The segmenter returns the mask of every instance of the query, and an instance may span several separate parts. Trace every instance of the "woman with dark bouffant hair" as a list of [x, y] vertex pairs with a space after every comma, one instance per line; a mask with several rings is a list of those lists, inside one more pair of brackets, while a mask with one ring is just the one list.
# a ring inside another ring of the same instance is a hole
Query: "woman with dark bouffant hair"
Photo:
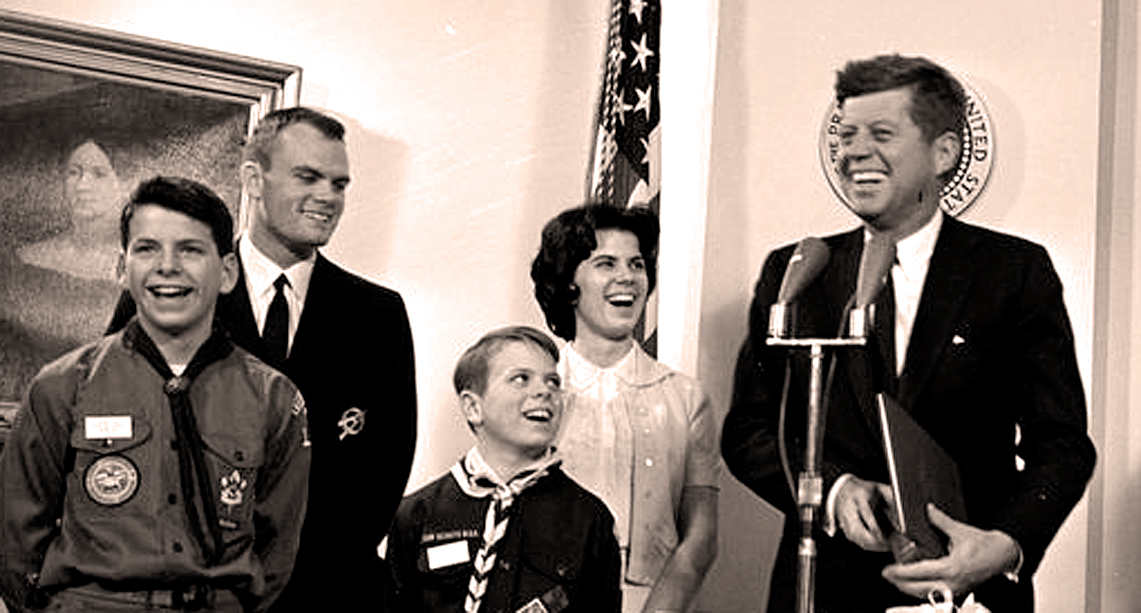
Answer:
[[688, 610], [716, 555], [719, 456], [716, 424], [706, 396], [696, 381], [654, 360], [636, 343], [633, 330], [644, 314], [647, 296], [655, 288], [659, 225], [656, 215], [648, 209], [589, 204], [562, 212], [544, 226], [540, 250], [530, 269], [537, 299], [553, 332], [568, 342], [561, 351], [559, 368], [568, 398], [557, 446], [569, 475], [604, 500], [615, 517], [616, 532], [623, 555], [623, 611], [627, 613]]

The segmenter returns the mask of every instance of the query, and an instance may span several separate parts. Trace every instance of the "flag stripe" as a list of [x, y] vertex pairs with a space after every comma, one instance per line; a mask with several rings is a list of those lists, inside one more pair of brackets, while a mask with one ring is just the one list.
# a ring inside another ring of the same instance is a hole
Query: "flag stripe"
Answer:
[[[608, 31], [608, 41], [595, 124], [595, 140], [590, 152], [587, 180], [587, 199], [617, 206], [647, 206], [660, 216], [660, 110], [659, 97], [661, 0], [612, 0]], [[646, 313], [634, 332], [650, 355], [656, 355], [656, 307], [657, 291], [648, 296]]]

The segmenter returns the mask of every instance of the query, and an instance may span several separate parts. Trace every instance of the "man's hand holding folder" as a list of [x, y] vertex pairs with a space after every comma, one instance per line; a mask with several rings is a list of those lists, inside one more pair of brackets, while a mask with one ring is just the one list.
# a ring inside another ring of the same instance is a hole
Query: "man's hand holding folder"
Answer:
[[957, 597], [965, 594], [984, 581], [1018, 567], [1021, 554], [1019, 546], [1008, 534], [995, 530], [982, 530], [968, 524], [957, 469], [953, 461], [918, 423], [891, 397], [881, 394], [877, 398], [889, 471], [891, 476], [890, 497], [885, 496], [880, 516], [890, 521], [881, 524], [897, 563], [884, 568], [883, 576], [902, 591], [918, 598], [925, 598], [934, 590], [950, 589]]
[[895, 563], [884, 568], [882, 575], [904, 593], [923, 599], [934, 590], [949, 589], [958, 597], [966, 594], [985, 581], [1010, 569], [1016, 564], [1020, 554], [1017, 543], [1008, 535], [997, 530], [985, 531], [955, 520], [932, 504], [927, 507], [930, 523], [949, 537], [948, 554], [942, 557], [922, 560], [909, 563]]

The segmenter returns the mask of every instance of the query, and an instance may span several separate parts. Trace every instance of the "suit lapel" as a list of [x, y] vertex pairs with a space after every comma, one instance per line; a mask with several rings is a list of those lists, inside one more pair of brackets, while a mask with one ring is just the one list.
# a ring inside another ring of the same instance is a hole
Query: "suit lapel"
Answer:
[[220, 297], [217, 308], [219, 317], [225, 324], [234, 342], [259, 357], [265, 358], [265, 347], [258, 330], [247, 288], [246, 275], [239, 255], [239, 278], [233, 290], [228, 294]]
[[930, 262], [908, 346], [904, 369], [900, 380], [899, 401], [911, 411], [913, 402], [930, 377], [948, 343], [957, 315], [964, 303], [971, 280], [978, 265], [969, 255], [976, 242], [961, 222], [947, 215]]
[[325, 301], [331, 294], [330, 290], [326, 287], [329, 283], [333, 265], [318, 251], [306, 295], [305, 303], [302, 308], [302, 313], [294, 337], [287, 364], [295, 361], [295, 356], [305, 356], [308, 352], [305, 348], [317, 340], [320, 334], [314, 332], [315, 326], [319, 329], [319, 323], [324, 316], [321, 311], [326, 307]]
[[[833, 349], [839, 354], [838, 358], [848, 374], [846, 378], [865, 418], [874, 431], [878, 431], [878, 418], [874, 401], [873, 368], [867, 347], [849, 347]], [[835, 250], [833, 257], [838, 264], [828, 279], [830, 298], [835, 304], [846, 305], [854, 294], [864, 242], [862, 227], [852, 232], [842, 235], [842, 240]], [[848, 315], [848, 309], [841, 308], [840, 317], [846, 319]], [[847, 331], [847, 322], [843, 321], [843, 329]]]

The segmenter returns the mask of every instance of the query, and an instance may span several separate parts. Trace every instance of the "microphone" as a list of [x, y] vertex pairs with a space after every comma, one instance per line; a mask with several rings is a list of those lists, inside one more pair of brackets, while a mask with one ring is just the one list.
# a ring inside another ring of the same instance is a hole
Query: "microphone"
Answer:
[[789, 331], [789, 307], [819, 274], [830, 259], [830, 251], [824, 241], [815, 237], [806, 237], [798, 243], [788, 263], [778, 295], [777, 302], [770, 308], [769, 335], [776, 338], [785, 338]]
[[887, 276], [896, 258], [896, 245], [890, 238], [880, 234], [871, 234], [864, 246], [858, 275], [854, 306], [849, 316], [849, 332], [852, 337], [866, 337], [869, 320], [874, 319], [874, 302], [886, 283]]

